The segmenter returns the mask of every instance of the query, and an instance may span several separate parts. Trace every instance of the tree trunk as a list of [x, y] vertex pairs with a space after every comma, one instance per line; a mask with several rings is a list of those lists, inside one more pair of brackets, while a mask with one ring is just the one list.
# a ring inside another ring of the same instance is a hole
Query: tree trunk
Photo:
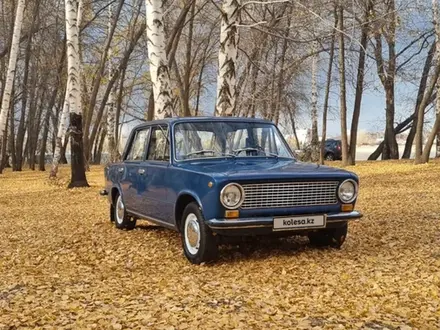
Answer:
[[438, 55], [440, 61], [440, 54], [437, 53], [439, 51], [440, 53], [440, 47], [436, 47], [436, 60], [435, 70], [431, 78], [430, 84], [426, 89], [417, 114], [417, 126], [415, 139], [416, 143], [415, 164], [423, 163], [423, 159], [422, 155], [423, 149], [423, 132], [425, 109], [431, 101], [432, 94], [434, 90], [438, 80], [440, 77], [440, 63], [437, 59]]
[[[347, 115], [346, 92], [345, 63], [345, 49], [344, 34], [341, 32], [339, 34], [339, 74], [340, 80], [340, 110], [341, 132], [342, 163], [344, 166], [348, 165], [348, 149], [347, 126]], [[339, 4], [338, 10], [338, 14], [339, 32], [344, 30], [343, 13], [343, 6]]]
[[363, 87], [365, 72], [365, 65], [366, 51], [368, 44], [368, 38], [369, 26], [367, 25], [369, 21], [369, 17], [372, 6], [372, 0], [368, 0], [368, 3], [364, 15], [364, 21], [365, 25], [363, 25], [361, 34], [359, 59], [357, 73], [357, 77], [355, 97], [354, 105], [351, 124], [349, 149], [348, 158], [348, 165], [355, 165], [356, 159], [357, 137], [359, 120], [362, 100], [363, 92]]
[[219, 59], [219, 69], [217, 83], [217, 97], [215, 114], [218, 116], [230, 116], [234, 115], [236, 104], [237, 89], [236, 82], [236, 73], [238, 54], [238, 44], [239, 38], [237, 25], [238, 21], [240, 4], [239, 5], [239, 0], [223, 0], [220, 38]]
[[436, 158], [440, 158], [440, 131], [437, 132], [436, 141]]
[[[285, 61], [286, 53], [288, 49], [288, 39], [290, 34], [290, 30], [291, 29], [287, 28], [284, 35], [285, 39], [283, 41], [281, 52], [281, 58], [277, 89], [276, 94], [277, 95], [275, 109], [275, 124], [278, 125], [280, 116], [282, 99], [285, 93], [284, 92], [285, 80], [284, 82], [285, 76]], [[292, 10], [290, 9], [287, 14], [288, 16], [287, 25], [290, 26], [291, 24], [291, 18]], [[318, 138], [317, 126], [316, 122], [316, 135]], [[317, 92], [316, 95], [317, 98]]]
[[121, 78], [120, 78], [118, 95], [116, 108], [115, 121], [115, 149], [118, 160], [120, 158], [119, 149], [120, 136], [119, 131], [120, 121], [120, 117], [122, 106], [123, 99], [124, 83], [125, 78], [126, 70], [127, 69], [123, 68], [121, 74]]
[[[0, 145], [2, 145], [2, 140], [6, 139], [7, 133], [6, 127], [7, 125], [7, 119], [8, 113], [10, 109], [11, 104], [12, 92], [19, 49], [20, 37], [21, 33], [21, 29], [23, 21], [23, 17], [25, 6], [25, 0], [18, 0], [16, 15], [14, 24], [13, 35], [11, 44], [11, 48], [5, 86], [4, 88], [1, 107], [0, 114]], [[4, 150], [0, 150], [0, 159], [2, 159], [3, 151]], [[2, 165], [0, 160], [0, 174], [2, 171]]]
[[102, 154], [104, 142], [107, 135], [107, 131], [105, 127], [103, 128], [102, 128], [100, 136], [99, 141], [96, 141], [95, 145], [94, 160], [94, 164], [99, 165], [101, 164]]
[[329, 100], [331, 86], [332, 72], [334, 56], [335, 40], [336, 29], [338, 24], [337, 12], [334, 9], [334, 17], [335, 19], [334, 28], [332, 32], [330, 48], [329, 60], [327, 74], [325, 94], [324, 100], [322, 130], [322, 134], [320, 148], [320, 164], [324, 165], [325, 153], [325, 145], [327, 129], [327, 116], [328, 112]]
[[[61, 151], [63, 148], [63, 142], [67, 132], [67, 122], [69, 114], [69, 103], [68, 101], [70, 88], [69, 81], [67, 83], [64, 102], [63, 107], [59, 121], [58, 126], [58, 130], [56, 140], [56, 144], [54, 153], [53, 158], [51, 171], [50, 178], [56, 178], [58, 171], [58, 167], [60, 163], [63, 164], [61, 161], [62, 154]], [[65, 147], [64, 149], [64, 160], [65, 158]], [[67, 164], [67, 159], [66, 161], [64, 164]]]
[[52, 107], [48, 107], [46, 111], [46, 112], [44, 120], [43, 134], [41, 140], [40, 152], [39, 157], [39, 170], [41, 171], [45, 171], [45, 158], [48, 135], [50, 123], [50, 112], [52, 111]]
[[414, 121], [407, 138], [404, 151], [401, 159], [409, 159], [411, 156], [412, 147], [413, 145], [416, 132], [417, 124], [418, 120], [417, 119], [420, 106], [423, 99], [426, 88], [433, 57], [435, 50], [435, 43], [433, 43], [429, 51], [425, 61], [423, 70], [419, 85], [414, 113], [415, 116]]
[[[8, 136], [9, 135], [5, 134], [3, 139], [0, 142], [0, 149], [1, 147], [0, 154], [0, 175], [5, 167], [8, 167], [9, 161], [7, 153], [7, 144]], [[9, 112], [7, 112], [7, 115], [5, 127], [5, 131], [7, 132], [8, 128], [8, 124]]]
[[289, 115], [291, 123], [293, 133], [295, 141], [295, 145], [297, 150], [300, 149], [300, 146], [298, 137], [296, 131], [296, 127], [294, 115], [293, 111], [291, 109], [287, 109], [289, 110]]
[[[318, 124], [318, 118], [317, 103], [318, 99], [317, 84], [317, 73], [318, 69], [317, 66], [318, 58], [317, 54], [312, 57], [311, 74], [312, 78], [311, 89], [312, 96], [311, 97], [311, 119], [312, 123], [311, 132], [311, 159], [313, 163], [319, 160], [319, 147]], [[312, 49], [313, 53], [316, 53], [317, 46], [317, 42], [314, 41]]]
[[[116, 161], [117, 155], [115, 140], [116, 133], [115, 126], [115, 88], [112, 88], [109, 95], [107, 105], [107, 129], [108, 147], [109, 157], [108, 162], [112, 163]], [[111, 47], [109, 47], [108, 52], [108, 68], [109, 82], [114, 74], [113, 69], [113, 51]], [[112, 27], [112, 4], [109, 7], [108, 33], [110, 35]], [[102, 145], [101, 150], [102, 152]]]
[[79, 54], [79, 39], [77, 23], [77, 0], [66, 0], [66, 4], [65, 8], [66, 14], [67, 55], [68, 63], [68, 80], [67, 84], [70, 85], [68, 99], [70, 118], [70, 124], [69, 128], [71, 148], [71, 181], [67, 188], [80, 187], [89, 187], [86, 177], [84, 157], [81, 100], [80, 71]]
[[11, 166], [13, 171], [16, 171], [16, 167], [17, 165], [16, 161], [15, 144], [15, 132], [14, 134], [15, 129], [15, 125], [14, 120], [15, 122], [14, 109], [14, 104], [12, 104], [9, 117], [10, 121], [9, 125], [10, 125], [9, 147], [9, 153], [11, 160]]
[[382, 38], [381, 31], [377, 30], [374, 36], [376, 43], [374, 51], [376, 62], [378, 76], [384, 88], [386, 97], [386, 123], [384, 137], [384, 145], [382, 153], [382, 159], [398, 159], [399, 153], [394, 127], [395, 107], [395, 85], [396, 63], [396, 51], [395, 47], [396, 39], [396, 21], [397, 19], [394, 0], [389, 0], [387, 3], [387, 20], [388, 26], [384, 35], [387, 42], [388, 48], [387, 52], [388, 56], [387, 67], [383, 58], [382, 43]]
[[169, 65], [166, 49], [163, 14], [163, 7], [162, 0], [146, 0], [146, 9], [147, 13], [146, 17], [147, 25], [148, 55], [150, 62], [150, 71], [153, 88], [155, 115], [156, 119], [171, 117], [173, 108], [171, 87]]
[[[421, 158], [421, 163], [427, 163], [429, 160], [430, 152], [433, 144], [436, 137], [440, 131], [440, 77], [437, 77], [436, 82], [436, 88], [437, 92], [436, 101], [436, 117], [435, 122], [429, 135], [424, 149]], [[440, 17], [438, 0], [432, 0], [433, 13], [434, 23], [436, 35], [436, 50], [435, 54], [436, 66], [439, 67], [440, 65]]]
[[68, 161], [66, 157], [66, 151], [69, 140], [69, 136], [67, 134], [64, 138], [64, 142], [62, 144], [62, 148], [61, 146], [60, 153], [59, 164], [68, 164]]
[[188, 28], [188, 38], [186, 47], [186, 51], [185, 58], [186, 56], [185, 70], [183, 80], [184, 89], [183, 100], [183, 114], [186, 118], [186, 116], [191, 116], [191, 112], [190, 108], [189, 103], [191, 88], [190, 89], [191, 83], [192, 59], [192, 55], [193, 31], [195, 11], [196, 5], [196, 1], [193, 1], [192, 3], [190, 16]]

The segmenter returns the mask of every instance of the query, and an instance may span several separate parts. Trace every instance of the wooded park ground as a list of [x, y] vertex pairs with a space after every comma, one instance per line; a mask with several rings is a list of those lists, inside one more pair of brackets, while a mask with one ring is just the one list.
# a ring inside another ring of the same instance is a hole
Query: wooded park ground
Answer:
[[91, 188], [66, 190], [70, 171], [68, 167], [61, 167], [60, 180], [49, 182], [48, 173], [27, 171], [11, 173], [8, 169], [0, 178], [0, 329], [33, 328], [80, 329], [84, 328], [111, 329], [133, 328], [140, 329], [311, 329], [440, 329], [440, 161], [418, 166], [402, 161], [364, 162], [349, 168], [360, 176], [360, 195], [356, 209], [365, 214], [363, 220], [349, 224], [349, 238], [341, 250], [309, 248], [307, 238], [294, 238], [255, 243], [246, 251], [233, 247], [224, 247], [217, 263], [199, 266], [192, 265], [184, 258], [178, 233], [139, 221], [136, 230], [129, 232], [115, 229], [109, 220], [107, 200], [98, 194], [103, 185], [103, 167], [93, 167], [87, 174]]

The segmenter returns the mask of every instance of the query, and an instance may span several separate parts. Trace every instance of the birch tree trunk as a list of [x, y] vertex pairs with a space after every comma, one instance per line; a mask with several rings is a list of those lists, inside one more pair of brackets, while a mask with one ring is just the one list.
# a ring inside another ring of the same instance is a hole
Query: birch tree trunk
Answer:
[[160, 119], [166, 118], [172, 116], [172, 112], [173, 106], [168, 57], [166, 51], [166, 47], [163, 14], [163, 0], [146, 0], [146, 12], [148, 48], [148, 54], [150, 66], [150, 73], [153, 86], [154, 104], [155, 114], [154, 119]]
[[[57, 176], [59, 165], [62, 155], [62, 151], [65, 153], [65, 150], [63, 151], [63, 144], [67, 132], [69, 113], [69, 94], [71, 89], [70, 82], [69, 78], [67, 81], [63, 107], [58, 126], [55, 149], [52, 162], [52, 166], [49, 178], [54, 178]], [[76, 19], [76, 24], [79, 34], [79, 28], [81, 24], [83, 7], [83, 0], [79, 0], [77, 14]], [[79, 52], [77, 60], [78, 60], [79, 75], [81, 71], [79, 59]], [[66, 34], [66, 48], [67, 50], [68, 39]], [[78, 42], [78, 52], [79, 50], [79, 40]], [[66, 17], [66, 25], [67, 23], [67, 15]]]
[[[341, 132], [342, 161], [342, 163], [345, 167], [348, 163], [348, 149], [347, 126], [347, 114], [346, 91], [345, 62], [345, 49], [344, 36], [342, 32], [339, 32], [339, 69], [340, 93], [340, 110]], [[338, 10], [338, 15], [339, 31], [343, 31], [344, 30], [343, 15], [343, 8], [340, 4]]]
[[238, 44], [239, 38], [237, 25], [238, 21], [238, 14], [240, 5], [238, 0], [223, 0], [220, 38], [219, 61], [219, 70], [217, 82], [217, 97], [215, 115], [218, 116], [232, 116], [234, 113], [236, 105], [237, 92], [236, 81], [236, 70], [238, 54]]
[[68, 100], [70, 123], [69, 129], [71, 152], [71, 181], [68, 188], [79, 187], [89, 187], [85, 173], [84, 158], [83, 141], [82, 120], [81, 97], [80, 74], [79, 47], [79, 30], [77, 24], [78, 0], [65, 0], [67, 48], [68, 70], [68, 81], [67, 83], [70, 88], [68, 92]]
[[8, 113], [11, 106], [11, 102], [13, 86], [17, 61], [19, 50], [19, 46], [21, 33], [21, 29], [23, 21], [23, 17], [25, 6], [25, 0], [18, 0], [17, 8], [15, 20], [11, 45], [11, 48], [7, 73], [5, 86], [4, 88], [2, 101], [0, 113], [0, 175], [3, 169], [2, 162], [4, 156], [2, 151], [3, 141], [7, 134], [6, 127]]
[[[115, 162], [117, 157], [117, 153], [115, 139], [115, 88], [112, 88], [109, 95], [107, 105], [107, 136], [108, 140], [109, 160], [110, 163]], [[108, 69], [109, 81], [111, 81], [113, 74], [113, 51], [110, 45], [108, 52]], [[113, 16], [112, 11], [112, 5], [110, 5], [109, 8], [108, 33], [110, 36], [112, 27], [112, 20]]]
[[317, 69], [318, 61], [318, 55], [316, 54], [317, 46], [317, 42], [313, 42], [313, 46], [312, 51], [315, 55], [314, 54], [312, 58], [311, 73], [312, 77], [311, 90], [312, 94], [311, 99], [311, 117], [312, 121], [311, 142], [311, 146], [312, 150], [311, 155], [311, 160], [314, 162], [319, 160], [319, 147], [318, 124], [318, 118], [317, 103], [318, 99], [317, 88], [317, 75], [318, 67]]

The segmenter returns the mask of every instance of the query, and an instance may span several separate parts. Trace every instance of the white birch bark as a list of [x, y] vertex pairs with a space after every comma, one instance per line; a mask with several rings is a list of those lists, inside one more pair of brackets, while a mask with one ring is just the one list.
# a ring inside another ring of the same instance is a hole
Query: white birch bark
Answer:
[[[66, 90], [65, 95], [62, 113], [61, 113], [57, 135], [55, 148], [50, 176], [52, 178], [57, 176], [60, 158], [61, 158], [61, 148], [67, 132], [68, 125], [69, 111], [70, 113], [69, 99], [72, 88], [71, 84], [71, 80], [68, 78], [66, 86]], [[75, 27], [78, 38], [79, 36], [79, 27], [81, 23], [81, 18], [83, 6], [83, 0], [79, 0], [77, 7], [76, 22]], [[78, 55], [76, 59], [77, 63], [77, 67], [80, 69], [79, 52], [78, 54], [79, 46], [79, 41], [76, 43], [78, 44], [77, 51]], [[66, 0], [66, 27], [67, 29], [68, 19], [72, 20], [67, 14], [67, 3], [73, 2]], [[69, 47], [69, 36], [66, 29], [66, 37], [67, 47]], [[68, 49], [68, 71], [69, 69], [69, 61], [70, 55]], [[80, 76], [78, 76], [78, 86], [79, 82]], [[79, 95], [79, 102], [81, 101]], [[72, 15], [71, 11], [69, 15]], [[80, 89], [80, 86], [76, 87]]]
[[82, 113], [81, 108], [81, 96], [80, 77], [79, 44], [79, 30], [77, 24], [78, 0], [66, 0], [66, 33], [67, 51], [68, 73], [68, 78], [67, 82], [70, 87], [68, 95], [69, 113], [74, 113], [79, 115]]
[[[311, 70], [311, 93], [312, 91], [311, 100], [311, 110], [312, 130], [311, 134], [312, 134], [311, 144], [312, 148], [312, 161], [317, 161], [319, 156], [319, 148], [318, 125], [318, 118], [317, 103], [318, 99], [317, 86], [317, 75], [318, 55], [316, 54], [312, 57]], [[313, 42], [312, 52], [316, 53], [317, 49], [317, 43]]]
[[[440, 65], [440, 12], [438, 0], [432, 0], [433, 9], [433, 13], [434, 23], [436, 35], [436, 49], [435, 53], [436, 65]], [[438, 127], [439, 125], [438, 123], [440, 120], [440, 76], [437, 80], [436, 85], [437, 94], [436, 101], [436, 123]], [[436, 158], [440, 158], [440, 128], [438, 128], [436, 134]]]
[[[14, 24], [12, 41], [10, 51], [9, 61], [6, 79], [0, 113], [0, 163], [2, 159], [1, 151], [2, 147], [3, 139], [7, 134], [6, 129], [7, 116], [11, 105], [12, 92], [19, 50], [19, 46], [25, 6], [25, 0], [18, 0], [16, 15]], [[0, 165], [0, 173], [1, 171], [1, 163]]]
[[238, 25], [239, 0], [223, 0], [220, 40], [219, 59], [219, 69], [217, 83], [217, 95], [216, 108], [215, 112], [216, 116], [231, 116], [234, 114], [236, 106], [237, 91], [236, 80], [236, 72], [238, 53], [238, 45], [239, 37], [237, 23]]
[[170, 80], [169, 65], [166, 50], [166, 46], [164, 29], [163, 10], [163, 0], [146, 0], [146, 13], [148, 48], [148, 53], [150, 69], [150, 73], [153, 86], [154, 103], [155, 113], [155, 119], [160, 119], [172, 116], [172, 93]]
[[[107, 129], [108, 147], [110, 162], [115, 162], [117, 157], [116, 147], [115, 140], [115, 105], [114, 107], [115, 93], [114, 88], [112, 88], [108, 97], [107, 104]], [[110, 45], [108, 52], [108, 70], [109, 82], [112, 78], [113, 74], [113, 51]], [[113, 16], [112, 11], [112, 5], [109, 6], [108, 31], [109, 36], [111, 32]]]

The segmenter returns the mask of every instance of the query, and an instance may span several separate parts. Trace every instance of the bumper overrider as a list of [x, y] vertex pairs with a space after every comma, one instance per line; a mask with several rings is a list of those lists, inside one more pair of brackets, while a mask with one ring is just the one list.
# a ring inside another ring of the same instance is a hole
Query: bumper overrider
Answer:
[[[255, 217], [250, 218], [228, 219], [218, 219], [214, 218], [206, 221], [207, 225], [215, 232], [221, 231], [221, 232], [230, 230], [231, 229], [246, 229], [273, 228], [274, 217]], [[326, 227], [332, 227], [337, 226], [351, 220], [356, 220], [362, 218], [363, 215], [357, 211], [352, 211], [350, 212], [346, 212], [326, 214]], [[307, 230], [307, 228], [302, 228], [302, 230]], [[297, 231], [297, 229], [292, 229], [292, 231]]]

